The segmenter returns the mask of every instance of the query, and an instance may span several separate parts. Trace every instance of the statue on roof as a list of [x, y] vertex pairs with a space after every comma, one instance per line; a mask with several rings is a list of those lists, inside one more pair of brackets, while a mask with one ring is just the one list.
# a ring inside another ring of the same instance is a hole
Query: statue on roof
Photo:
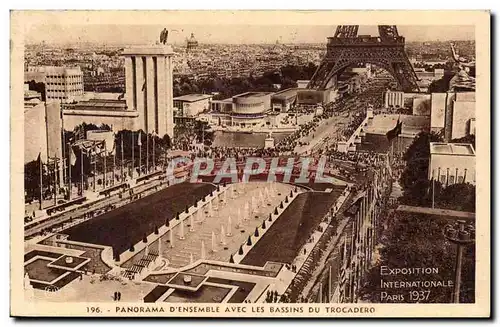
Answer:
[[161, 44], [165, 44], [167, 43], [168, 35], [168, 30], [165, 28], [161, 31], [160, 36], [160, 42]]
[[459, 56], [454, 44], [450, 43], [453, 58], [456, 64], [456, 67], [458, 71], [454, 77], [450, 81], [450, 91], [463, 90], [475, 91], [475, 67], [476, 65], [475, 60], [469, 60], [463, 57]]

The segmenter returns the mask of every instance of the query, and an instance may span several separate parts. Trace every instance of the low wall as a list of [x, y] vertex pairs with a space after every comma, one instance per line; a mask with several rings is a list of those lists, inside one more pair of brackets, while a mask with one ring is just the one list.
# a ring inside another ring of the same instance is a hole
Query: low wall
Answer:
[[373, 117], [373, 112], [369, 109], [365, 118], [354, 132], [349, 138], [347, 141], [342, 141], [337, 143], [337, 151], [340, 152], [346, 153], [350, 151], [356, 151], [356, 144], [362, 143], [361, 142], [361, 136], [364, 136], [364, 133], [363, 128], [368, 125], [368, 120]]

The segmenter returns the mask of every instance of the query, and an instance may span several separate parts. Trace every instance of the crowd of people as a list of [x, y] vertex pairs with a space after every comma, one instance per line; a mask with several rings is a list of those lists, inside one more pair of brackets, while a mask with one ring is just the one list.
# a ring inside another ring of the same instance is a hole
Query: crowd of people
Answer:
[[335, 160], [352, 162], [361, 165], [368, 167], [377, 167], [381, 164], [386, 160], [387, 155], [383, 153], [378, 153], [370, 151], [368, 152], [358, 152], [360, 151], [352, 152], [341, 152], [337, 151], [333, 148], [328, 148], [324, 153], [328, 158], [330, 160]]

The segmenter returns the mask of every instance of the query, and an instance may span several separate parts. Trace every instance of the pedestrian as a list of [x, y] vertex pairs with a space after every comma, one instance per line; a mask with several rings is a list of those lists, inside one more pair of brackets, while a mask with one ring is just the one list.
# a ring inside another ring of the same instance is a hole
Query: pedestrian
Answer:
[[115, 291], [114, 294], [113, 300], [116, 301], [117, 301], [118, 297], [118, 292]]

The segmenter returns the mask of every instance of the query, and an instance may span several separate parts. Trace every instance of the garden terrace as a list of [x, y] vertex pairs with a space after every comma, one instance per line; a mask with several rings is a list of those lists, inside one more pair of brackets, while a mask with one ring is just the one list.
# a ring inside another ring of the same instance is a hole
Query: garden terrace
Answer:
[[90, 246], [78, 245], [74, 244], [64, 243], [64, 247], [77, 250], [86, 251], [80, 256], [91, 259], [85, 266], [83, 270], [88, 271], [95, 273], [101, 274], [105, 274], [111, 270], [111, 269], [107, 264], [102, 261], [101, 254], [104, 248]]
[[215, 189], [214, 185], [206, 184], [183, 183], [172, 186], [106, 213], [83, 223], [69, 228], [63, 233], [69, 236], [68, 240], [87, 243], [111, 246], [115, 254], [120, 254], [129, 249], [130, 245], [136, 243], [142, 239], [144, 235], [150, 235], [154, 230], [155, 226], [160, 226], [165, 223], [166, 219], [172, 219], [177, 212], [181, 212], [185, 210], [186, 206], [191, 206], [195, 202]]
[[145, 281], [162, 284], [166, 284], [176, 273], [166, 273], [164, 274], [159, 274], [151, 275], [147, 276], [144, 280]]
[[268, 261], [287, 263], [291, 263], [298, 254], [299, 249], [305, 244], [314, 230], [319, 224], [335, 202], [342, 192], [339, 188], [335, 188], [331, 193], [310, 192], [301, 194], [283, 212], [278, 219], [249, 252], [240, 263], [248, 265], [262, 266]]

